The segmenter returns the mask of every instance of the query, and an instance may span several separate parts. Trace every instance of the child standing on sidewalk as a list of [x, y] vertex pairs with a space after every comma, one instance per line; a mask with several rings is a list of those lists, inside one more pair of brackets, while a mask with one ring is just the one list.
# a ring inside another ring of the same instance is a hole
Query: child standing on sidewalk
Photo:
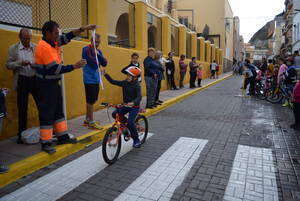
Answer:
[[197, 70], [198, 85], [198, 87], [202, 87], [201, 84], [203, 72], [202, 71], [202, 65], [200, 65]]
[[[298, 79], [297, 82], [293, 90], [293, 111], [295, 119], [295, 123], [290, 126], [292, 128], [296, 130], [300, 130], [300, 83], [299, 79]], [[299, 78], [299, 77], [300, 76], [298, 72], [298, 77]]]
[[[3, 120], [6, 115], [6, 114], [5, 97], [9, 91], [8, 89], [2, 88], [4, 89], [0, 89], [0, 135], [1, 133], [3, 124]], [[9, 168], [4, 165], [0, 163], [0, 174], [3, 173], [4, 173], [8, 172]]]

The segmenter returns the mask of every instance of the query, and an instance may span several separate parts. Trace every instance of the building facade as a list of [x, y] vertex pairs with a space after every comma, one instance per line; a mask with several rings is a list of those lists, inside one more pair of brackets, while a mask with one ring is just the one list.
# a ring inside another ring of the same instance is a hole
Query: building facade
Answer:
[[293, 20], [293, 45], [292, 49], [293, 51], [300, 50], [300, 12], [297, 12], [294, 17]]
[[[173, 7], [176, 11], [176, 14], [180, 20], [180, 21], [197, 32], [197, 35], [205, 38], [205, 40], [208, 40], [216, 46], [224, 50], [223, 52], [224, 60], [224, 70], [226, 67], [227, 70], [231, 69], [234, 56], [234, 23], [233, 12], [229, 3], [228, 0], [205, 0], [201, 1], [197, 0], [173, 0], [172, 3]], [[169, 1], [165, 1], [166, 6], [166, 2], [171, 2]]]

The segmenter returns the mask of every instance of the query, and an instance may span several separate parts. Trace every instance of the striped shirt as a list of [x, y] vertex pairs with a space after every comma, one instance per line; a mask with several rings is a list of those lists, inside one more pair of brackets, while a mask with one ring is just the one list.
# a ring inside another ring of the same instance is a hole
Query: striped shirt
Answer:
[[[30, 48], [26, 48], [21, 44], [23, 43], [20, 43], [18, 49], [18, 53], [20, 61], [28, 61], [33, 64], [35, 61], [34, 57], [33, 46], [28, 47]], [[25, 66], [21, 66], [23, 67], [19, 68], [19, 74], [25, 76], [29, 77], [33, 77], [35, 74], [35, 70], [29, 65]]]

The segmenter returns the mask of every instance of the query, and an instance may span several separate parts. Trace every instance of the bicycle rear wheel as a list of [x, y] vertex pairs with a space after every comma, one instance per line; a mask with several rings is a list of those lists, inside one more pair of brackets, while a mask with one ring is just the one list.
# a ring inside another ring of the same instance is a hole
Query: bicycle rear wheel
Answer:
[[112, 126], [114, 127], [109, 128], [105, 135], [105, 136], [102, 143], [102, 154], [105, 162], [109, 164], [112, 164], [116, 162], [120, 153], [121, 149], [122, 142], [121, 140], [121, 136], [122, 135], [118, 134], [118, 130], [116, 126]]
[[142, 144], [145, 143], [146, 139], [147, 139], [148, 131], [148, 121], [146, 117], [142, 115], [138, 115], [135, 121], [136, 127], [138, 132], [139, 138]]

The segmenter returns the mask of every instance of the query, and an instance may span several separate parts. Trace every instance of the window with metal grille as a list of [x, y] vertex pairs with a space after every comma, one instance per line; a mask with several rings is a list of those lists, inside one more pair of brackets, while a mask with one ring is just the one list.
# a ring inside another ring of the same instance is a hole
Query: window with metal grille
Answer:
[[148, 13], [148, 18], [147, 16], [148, 22], [148, 45], [149, 49], [150, 47], [154, 48], [158, 50], [162, 50], [162, 22], [160, 18], [156, 16], [151, 13]]
[[[0, 0], [0, 28], [8, 29], [13, 30], [17, 30], [21, 28], [28, 28], [37, 31], [34, 33], [39, 33], [43, 25], [46, 21], [53, 20], [57, 22], [62, 30], [66, 30], [73, 28], [77, 28], [84, 25], [88, 24], [88, 0], [68, 0], [64, 1], [58, 0], [45, 0], [41, 1], [25, 0], [20, 1], [6, 0]], [[81, 37], [88, 38], [88, 32], [84, 32]]]

